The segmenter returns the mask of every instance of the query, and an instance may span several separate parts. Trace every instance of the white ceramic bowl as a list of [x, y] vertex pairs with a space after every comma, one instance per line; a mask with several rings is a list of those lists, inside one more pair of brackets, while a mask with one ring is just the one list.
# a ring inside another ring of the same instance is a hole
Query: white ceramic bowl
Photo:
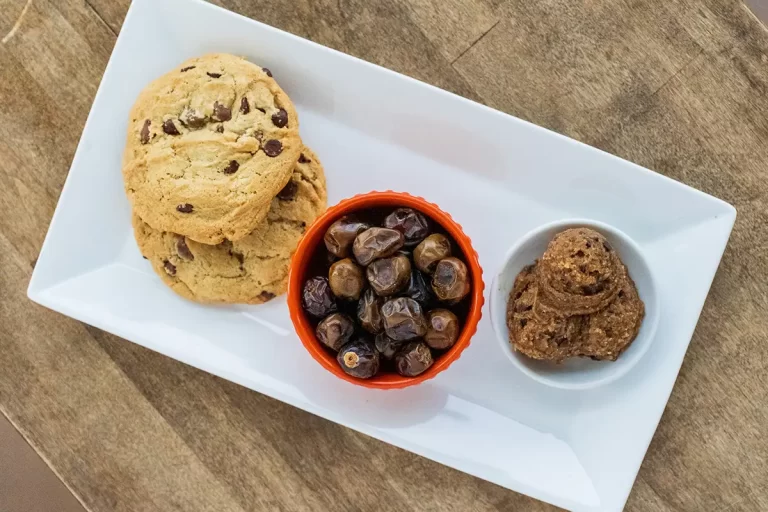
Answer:
[[[557, 388], [568, 389], [588, 389], [607, 384], [626, 374], [640, 359], [650, 347], [657, 327], [660, 310], [654, 278], [639, 246], [623, 232], [604, 223], [583, 219], [567, 219], [540, 226], [522, 237], [508, 252], [492, 284], [490, 300], [491, 321], [502, 349], [520, 370], [537, 381]], [[506, 318], [507, 301], [517, 275], [523, 268], [542, 256], [548, 244], [558, 232], [575, 227], [589, 227], [603, 234], [616, 250], [627, 267], [630, 275], [635, 282], [640, 296], [645, 304], [646, 313], [640, 330], [635, 340], [616, 361], [595, 361], [585, 358], [571, 358], [560, 364], [556, 364], [532, 359], [514, 350], [510, 344]]]

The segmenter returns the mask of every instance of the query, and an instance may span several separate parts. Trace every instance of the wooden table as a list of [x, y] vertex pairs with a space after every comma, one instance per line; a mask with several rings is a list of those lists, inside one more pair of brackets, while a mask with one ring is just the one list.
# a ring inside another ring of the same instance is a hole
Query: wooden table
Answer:
[[[738, 220], [676, 385], [629, 500], [627, 510], [696, 511], [768, 510], [768, 94], [768, 32], [739, 0], [219, 0], [218, 4], [307, 38], [420, 79], [568, 135], [725, 199], [739, 210]], [[90, 511], [388, 510], [481, 511], [552, 510], [543, 504], [369, 438], [32, 304], [24, 293], [101, 76], [130, 0], [34, 0], [19, 20], [27, 0], [0, 0], [0, 124], [0, 408]]]

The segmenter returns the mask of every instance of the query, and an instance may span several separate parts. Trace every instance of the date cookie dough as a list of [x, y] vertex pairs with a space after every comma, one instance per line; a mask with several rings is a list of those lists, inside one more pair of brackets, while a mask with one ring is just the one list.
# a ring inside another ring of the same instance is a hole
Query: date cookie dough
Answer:
[[639, 296], [635, 285], [624, 268], [623, 276], [615, 299], [607, 307], [600, 311], [587, 316], [577, 355], [590, 357], [596, 360], [606, 360], [615, 361], [636, 337], [640, 329], [645, 313], [644, 304]]
[[557, 234], [549, 244], [540, 262], [540, 280], [541, 298], [543, 302], [568, 315], [592, 313], [601, 310], [611, 302], [617, 294], [620, 281], [622, 264], [615, 252], [603, 235], [593, 230], [585, 228], [569, 229]]
[[574, 355], [575, 348], [580, 344], [585, 317], [579, 315], [571, 316], [563, 316], [559, 312], [541, 304], [538, 295], [539, 291], [536, 276], [536, 266], [532, 265], [523, 270], [516, 280], [513, 292], [508, 303], [507, 314], [507, 323], [510, 334], [510, 340], [516, 350], [531, 358], [559, 362]]
[[593, 230], [580, 228], [565, 231], [555, 236], [540, 260], [522, 270], [517, 277], [507, 303], [507, 322], [510, 342], [514, 349], [531, 358], [559, 363], [570, 357], [589, 357], [596, 360], [616, 360], [637, 336], [645, 313], [644, 305], [624, 264], [605, 238]]

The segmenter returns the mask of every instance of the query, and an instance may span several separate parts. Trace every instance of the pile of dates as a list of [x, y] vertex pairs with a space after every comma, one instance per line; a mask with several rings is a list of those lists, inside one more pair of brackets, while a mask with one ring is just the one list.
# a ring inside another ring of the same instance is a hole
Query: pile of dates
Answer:
[[321, 248], [315, 258], [323, 262], [321, 275], [309, 278], [304, 284], [302, 292], [302, 307], [316, 322], [316, 336], [321, 343], [336, 354], [338, 363], [347, 374], [362, 379], [370, 378], [380, 372], [395, 371], [403, 376], [414, 377], [426, 371], [440, 354], [454, 345], [460, 333], [471, 283], [465, 263], [453, 255], [453, 243], [445, 234], [433, 231], [431, 221], [421, 213], [410, 208], [398, 208], [393, 211], [371, 213], [366, 217], [350, 215], [335, 221], [324, 235], [325, 251]]

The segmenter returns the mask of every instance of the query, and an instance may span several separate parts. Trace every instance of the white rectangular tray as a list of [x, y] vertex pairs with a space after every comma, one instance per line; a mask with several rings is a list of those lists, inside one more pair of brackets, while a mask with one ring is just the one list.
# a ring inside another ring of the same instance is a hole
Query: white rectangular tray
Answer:
[[[574, 510], [621, 510], [669, 396], [735, 218], [732, 206], [628, 162], [536, 126], [430, 86], [199, 1], [183, 0], [135, 0], [129, 11], [97, 95], [29, 287], [31, 300], [194, 366], [395, 445], [508, 488]], [[159, 281], [134, 245], [120, 168], [128, 110], [145, 84], [190, 57], [213, 51], [241, 54], [270, 69], [298, 106], [303, 138], [325, 163], [331, 204], [356, 193], [387, 189], [405, 190], [437, 203], [463, 226], [480, 255], [487, 289], [504, 253], [516, 239], [539, 224], [565, 217], [589, 217], [612, 224], [632, 236], [641, 246], [658, 280], [662, 314], [655, 341], [649, 352], [629, 374], [612, 385], [589, 391], [560, 391], [536, 383], [515, 369], [495, 341], [486, 310], [476, 336], [459, 361], [431, 382], [401, 391], [371, 391], [337, 380], [309, 357], [292, 331], [284, 298], [254, 307], [203, 307], [179, 298]]]

